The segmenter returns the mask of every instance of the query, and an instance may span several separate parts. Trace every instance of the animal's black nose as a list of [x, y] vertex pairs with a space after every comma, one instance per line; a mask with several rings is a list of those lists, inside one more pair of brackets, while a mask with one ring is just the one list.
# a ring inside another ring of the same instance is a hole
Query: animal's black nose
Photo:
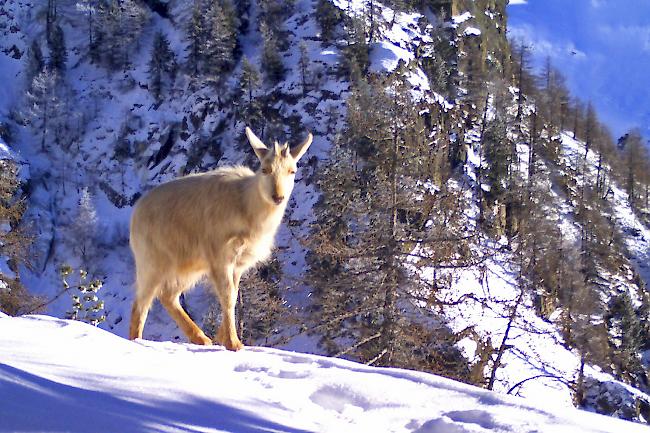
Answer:
[[280, 204], [284, 200], [284, 196], [279, 196], [274, 194], [272, 197], [276, 204]]

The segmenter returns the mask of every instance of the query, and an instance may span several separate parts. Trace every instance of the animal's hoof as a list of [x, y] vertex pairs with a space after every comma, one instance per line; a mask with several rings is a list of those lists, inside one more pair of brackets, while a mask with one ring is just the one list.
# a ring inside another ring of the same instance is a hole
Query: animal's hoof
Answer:
[[241, 341], [237, 341], [229, 343], [224, 344], [225, 348], [231, 351], [238, 351], [244, 348], [243, 342], [242, 344]]
[[197, 336], [191, 339], [192, 344], [205, 345], [207, 346], [212, 345], [212, 341], [207, 337], [204, 335], [202, 336]]

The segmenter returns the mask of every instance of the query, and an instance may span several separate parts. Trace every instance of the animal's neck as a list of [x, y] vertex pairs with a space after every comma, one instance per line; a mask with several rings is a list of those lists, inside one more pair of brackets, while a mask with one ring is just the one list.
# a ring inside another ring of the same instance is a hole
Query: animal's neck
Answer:
[[263, 229], [275, 229], [280, 223], [286, 207], [286, 201], [279, 205], [271, 204], [263, 195], [262, 176], [257, 172], [251, 180], [254, 184], [254, 188], [247, 188], [248, 195], [247, 199], [248, 203], [247, 209], [249, 209], [249, 218], [254, 221], [256, 226]]

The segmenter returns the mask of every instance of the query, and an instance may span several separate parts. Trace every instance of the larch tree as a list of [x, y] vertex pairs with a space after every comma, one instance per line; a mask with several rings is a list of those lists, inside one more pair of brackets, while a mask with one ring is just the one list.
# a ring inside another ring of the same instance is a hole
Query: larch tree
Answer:
[[98, 223], [98, 218], [96, 209], [90, 191], [86, 187], [81, 190], [76, 214], [73, 222], [70, 224], [67, 236], [72, 246], [73, 250], [80, 258], [83, 268], [87, 269], [90, 262], [94, 257], [96, 250]]
[[0, 272], [0, 310], [10, 315], [16, 315], [25, 314], [36, 311], [42, 301], [29, 294], [21, 282], [18, 275], [18, 269], [20, 265], [28, 265], [29, 249], [32, 239], [21, 224], [26, 207], [26, 203], [20, 192], [20, 185], [18, 177], [18, 169], [15, 163], [9, 159], [0, 159], [0, 260], [6, 260], [7, 273]]
[[[324, 171], [321, 186], [324, 196], [315, 233], [310, 275], [310, 281], [316, 288], [317, 304], [314, 316], [323, 336], [322, 344], [332, 355], [352, 358], [373, 365], [409, 366], [418, 365], [430, 371], [436, 370], [435, 351], [428, 345], [436, 338], [443, 340], [444, 331], [429, 329], [418, 322], [417, 317], [426, 317], [432, 310], [415, 311], [411, 302], [419, 302], [430, 307], [435, 304], [436, 284], [445, 285], [446, 275], [439, 274], [435, 283], [421, 273], [423, 268], [452, 266], [462, 259], [464, 243], [455, 238], [449, 228], [457, 226], [452, 213], [463, 208], [452, 190], [442, 192], [435, 189], [430, 180], [431, 166], [428, 157], [432, 143], [418, 109], [405, 86], [397, 79], [390, 78], [387, 82], [358, 80], [348, 101], [348, 127], [340, 142], [334, 148], [331, 163]], [[432, 351], [425, 354], [415, 348], [422, 344]]]

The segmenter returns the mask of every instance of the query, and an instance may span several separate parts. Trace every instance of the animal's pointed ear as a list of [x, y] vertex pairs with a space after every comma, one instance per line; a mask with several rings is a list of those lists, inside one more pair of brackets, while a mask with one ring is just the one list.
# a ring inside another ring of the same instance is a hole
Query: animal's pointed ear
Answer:
[[308, 135], [304, 142], [297, 146], [291, 149], [291, 153], [292, 157], [296, 160], [300, 159], [307, 150], [311, 144], [313, 139], [313, 135], [309, 132]]
[[258, 158], [258, 159], [262, 160], [267, 154], [269, 150], [264, 144], [252, 131], [249, 127], [246, 127], [245, 132], [250, 144]]

